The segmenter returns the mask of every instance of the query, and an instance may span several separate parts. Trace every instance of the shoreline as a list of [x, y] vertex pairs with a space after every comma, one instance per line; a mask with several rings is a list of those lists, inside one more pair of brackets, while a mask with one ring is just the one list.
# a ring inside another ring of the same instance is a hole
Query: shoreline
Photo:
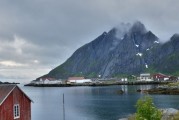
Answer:
[[135, 82], [123, 82], [109, 83], [111, 84], [107, 83], [92, 83], [84, 84], [86, 83], [82, 84], [37, 84], [31, 83], [23, 85], [25, 86], [40, 87], [73, 87], [77, 86], [75, 87], [82, 86], [91, 86], [95, 87], [100, 86], [106, 86], [121, 85], [164, 85], [169, 83], [173, 83], [171, 82], [165, 81], [161, 82], [155, 81], [139, 81]]
[[164, 87], [158, 86], [160, 87], [152, 88], [152, 89], [137, 91], [140, 92], [141, 92], [149, 94], [157, 94], [170, 95], [179, 95], [179, 87]]

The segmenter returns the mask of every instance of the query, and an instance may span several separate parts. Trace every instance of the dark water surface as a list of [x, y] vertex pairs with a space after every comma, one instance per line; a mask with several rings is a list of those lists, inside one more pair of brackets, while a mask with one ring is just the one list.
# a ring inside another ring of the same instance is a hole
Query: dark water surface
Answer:
[[[32, 105], [32, 120], [64, 120], [63, 116], [65, 115], [65, 120], [118, 120], [118, 119], [126, 116], [135, 112], [135, 106], [137, 99], [144, 95], [135, 91], [138, 89], [148, 89], [154, 86], [150, 85], [139, 85], [135, 86], [129, 85], [130, 86], [124, 85], [119, 86], [115, 86], [95, 87], [43, 87], [28, 87], [20, 86], [25, 92], [34, 102]], [[170, 107], [174, 108], [179, 109], [179, 95], [152, 95], [152, 96], [157, 107], [162, 108], [170, 108]], [[119, 90], [123, 90], [126, 92], [121, 95], [116, 92]], [[63, 92], [65, 97], [65, 107], [63, 111]], [[65, 113], [62, 112], [65, 111]]]

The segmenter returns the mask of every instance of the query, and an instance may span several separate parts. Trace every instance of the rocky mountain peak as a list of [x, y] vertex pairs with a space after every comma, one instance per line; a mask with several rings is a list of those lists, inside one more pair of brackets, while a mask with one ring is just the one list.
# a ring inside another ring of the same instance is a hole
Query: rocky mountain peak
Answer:
[[179, 34], [177, 33], [176, 33], [171, 37], [170, 41], [171, 39], [172, 41], [177, 39], [178, 41], [179, 39]]
[[125, 37], [123, 36], [128, 33], [130, 28], [131, 28], [132, 25], [129, 23], [122, 23], [120, 24], [114, 28], [116, 32], [116, 38], [120, 39]]
[[144, 24], [139, 21], [136, 21], [132, 26], [130, 30], [131, 32], [138, 33], [142, 33], [142, 34], [147, 32], [146, 28], [145, 28]]
[[173, 68], [179, 68], [179, 61], [178, 63], [179, 55], [179, 34], [174, 34], [169, 42], [162, 44], [158, 41], [158, 37], [150, 31], [146, 30], [145, 26], [139, 20], [132, 25], [127, 23], [127, 24], [123, 23], [116, 27], [115, 27], [108, 32], [104, 32], [94, 40], [88, 43], [76, 50], [72, 56], [65, 62], [49, 72], [46, 76], [49, 77], [53, 77], [58, 79], [67, 78], [71, 76], [83, 76], [89, 78], [100, 76], [105, 77], [111, 77], [121, 75], [130, 75], [139, 74], [143, 72], [149, 72], [153, 71], [164, 72], [177, 72], [178, 69]]

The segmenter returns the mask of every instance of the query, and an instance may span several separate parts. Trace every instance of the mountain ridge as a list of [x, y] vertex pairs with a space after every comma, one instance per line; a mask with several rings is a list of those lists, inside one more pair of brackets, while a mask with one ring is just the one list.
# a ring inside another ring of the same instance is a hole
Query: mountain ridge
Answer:
[[84, 45], [78, 49], [62, 64], [58, 66], [42, 77], [53, 77], [59, 79], [67, 78], [70, 76], [84, 76], [89, 78], [93, 77], [97, 77], [99, 75], [103, 77], [112, 77], [125, 74], [129, 75], [133, 75], [139, 74], [142, 72], [155, 72], [174, 73], [178, 74], [179, 73], [177, 69], [173, 69], [175, 62], [179, 69], [179, 62], [176, 61], [179, 57], [179, 53], [177, 53], [179, 50], [179, 34], [175, 34], [171, 37], [169, 41], [165, 43], [160, 43], [159, 38], [153, 33], [145, 28], [145, 25], [138, 21], [133, 24], [134, 25], [128, 24], [123, 24], [121, 29], [115, 28], [115, 27], [108, 32], [104, 32], [92, 41]]

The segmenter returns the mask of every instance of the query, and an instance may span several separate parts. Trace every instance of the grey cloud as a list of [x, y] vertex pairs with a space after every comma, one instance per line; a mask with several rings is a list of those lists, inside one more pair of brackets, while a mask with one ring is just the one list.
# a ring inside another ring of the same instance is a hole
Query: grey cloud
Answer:
[[[5, 1], [1, 1], [0, 8], [0, 57], [1, 55], [0, 61], [9, 60], [14, 61], [19, 63], [28, 64], [34, 67], [50, 69], [62, 63], [79, 47], [89, 42], [94, 39], [104, 31], [109, 31], [112, 27], [116, 26], [122, 22], [132, 22], [138, 20], [144, 23], [145, 26], [160, 38], [165, 41], [169, 39], [173, 34], [179, 32], [179, 23], [178, 25], [179, 17], [177, 14], [179, 7], [179, 0], [157, 0], [153, 1], [149, 0], [35, 0], [31, 1], [27, 0], [7, 0]], [[22, 46], [18, 54], [18, 49], [11, 45], [14, 40], [15, 35], [25, 40], [26, 43]], [[32, 60], [37, 60], [40, 62], [37, 64], [33, 63]], [[10, 44], [10, 45], [2, 45], [5, 41]], [[46, 73], [42, 72], [38, 72], [39, 76]], [[31, 69], [30, 73], [33, 71]]]

